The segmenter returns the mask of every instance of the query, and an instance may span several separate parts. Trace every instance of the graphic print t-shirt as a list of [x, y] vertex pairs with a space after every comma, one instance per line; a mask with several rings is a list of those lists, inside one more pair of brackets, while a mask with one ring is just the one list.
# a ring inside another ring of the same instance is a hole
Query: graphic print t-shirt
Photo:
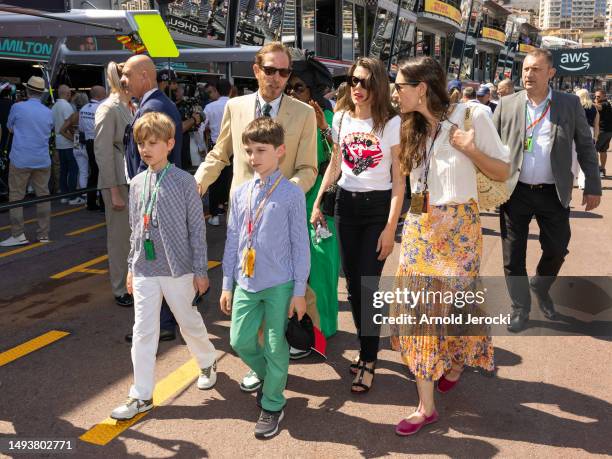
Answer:
[[[338, 182], [339, 186], [348, 191], [357, 192], [380, 190], [388, 190], [392, 188], [392, 182], [391, 167], [392, 163], [391, 148], [400, 144], [400, 130], [401, 120], [397, 115], [387, 122], [382, 132], [373, 132], [373, 119], [364, 120], [352, 118], [347, 111], [339, 127], [343, 112], [338, 112], [333, 115], [332, 134], [334, 143], [338, 143], [342, 155], [341, 176]], [[337, 133], [340, 126], [341, 131]]]

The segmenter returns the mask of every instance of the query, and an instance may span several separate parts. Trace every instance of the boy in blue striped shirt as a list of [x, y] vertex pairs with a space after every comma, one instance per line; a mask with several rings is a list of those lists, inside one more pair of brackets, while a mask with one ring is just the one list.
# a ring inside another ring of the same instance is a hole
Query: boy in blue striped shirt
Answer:
[[[289, 347], [285, 335], [289, 318], [296, 314], [300, 320], [306, 311], [305, 291], [310, 268], [310, 255], [304, 192], [283, 176], [277, 166], [284, 153], [284, 132], [282, 127], [270, 118], [263, 117], [253, 120], [241, 135], [251, 167], [255, 170], [255, 177], [238, 188], [232, 196], [223, 261], [223, 290], [220, 303], [223, 312], [231, 316], [230, 344], [241, 358], [263, 381], [257, 395], [258, 404], [262, 410], [254, 431], [257, 438], [267, 438], [276, 434], [284, 413], [283, 409], [286, 402], [283, 393], [286, 385], [289, 362]], [[258, 331], [263, 324], [264, 347], [259, 344]]]

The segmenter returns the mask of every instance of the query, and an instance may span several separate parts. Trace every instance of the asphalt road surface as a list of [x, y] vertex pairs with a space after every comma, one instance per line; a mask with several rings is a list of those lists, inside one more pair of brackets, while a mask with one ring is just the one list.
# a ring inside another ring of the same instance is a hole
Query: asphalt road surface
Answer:
[[[315, 355], [291, 364], [286, 394], [289, 399], [280, 435], [264, 442], [253, 438], [253, 427], [259, 413], [253, 394], [242, 394], [237, 385], [247, 369], [229, 347], [229, 321], [218, 309], [222, 269], [216, 266], [210, 272], [212, 290], [201, 310], [212, 340], [219, 353], [219, 379], [213, 391], [199, 391], [193, 383], [197, 373], [182, 339], [159, 344], [156, 397], [157, 407], [133, 423], [116, 423], [106, 420], [113, 408], [125, 400], [132, 376], [130, 349], [123, 337], [132, 327], [133, 309], [115, 306], [106, 271], [106, 244], [103, 214], [54, 203], [50, 244], [0, 249], [0, 457], [55, 457], [59, 450], [43, 453], [8, 451], [9, 440], [64, 440], [78, 458], [165, 457], [190, 458], [215, 457], [369, 457], [412, 455], [467, 457], [579, 457], [612, 455], [612, 345], [610, 337], [502, 336], [494, 338], [497, 370], [494, 377], [467, 370], [456, 389], [446, 395], [435, 394], [441, 420], [413, 437], [401, 438], [394, 435], [394, 425], [413, 411], [418, 402], [415, 385], [395, 352], [384, 339], [373, 387], [369, 394], [351, 395], [348, 366], [356, 348], [352, 318], [347, 306], [344, 279], [340, 281], [339, 333], [329, 340], [327, 360]], [[612, 275], [612, 198], [612, 181], [606, 179], [602, 207], [586, 214], [581, 208], [579, 191], [575, 190], [570, 251], [561, 275]], [[488, 275], [503, 274], [497, 216], [483, 216], [485, 243], [482, 272]], [[209, 260], [221, 261], [225, 227], [208, 227]], [[529, 243], [528, 266], [532, 274], [539, 255], [538, 230], [534, 223]], [[399, 244], [385, 265], [385, 274], [392, 276], [396, 268]], [[8, 237], [8, 212], [0, 214], [0, 238]], [[35, 222], [26, 225], [26, 235], [35, 238]], [[551, 326], [545, 319], [534, 321], [540, 328]], [[28, 208], [25, 219], [34, 218], [34, 209]]]

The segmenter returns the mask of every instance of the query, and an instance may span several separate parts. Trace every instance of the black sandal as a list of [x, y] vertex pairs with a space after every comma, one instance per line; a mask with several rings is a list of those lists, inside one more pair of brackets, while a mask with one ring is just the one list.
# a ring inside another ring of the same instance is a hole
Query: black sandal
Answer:
[[[358, 377], [357, 381], [352, 383], [351, 388], [351, 392], [356, 393], [364, 393], [370, 390], [373, 383], [375, 373], [376, 363], [374, 360], [372, 368], [365, 366], [371, 362], [366, 362], [360, 361], [358, 369]], [[372, 379], [369, 386], [363, 383], [363, 379], [365, 371], [370, 372], [368, 373], [372, 374]], [[363, 390], [354, 390], [357, 388], [361, 388]]]
[[355, 375], [359, 372], [360, 364], [360, 357], [358, 353], [355, 358], [350, 365], [350, 372]]

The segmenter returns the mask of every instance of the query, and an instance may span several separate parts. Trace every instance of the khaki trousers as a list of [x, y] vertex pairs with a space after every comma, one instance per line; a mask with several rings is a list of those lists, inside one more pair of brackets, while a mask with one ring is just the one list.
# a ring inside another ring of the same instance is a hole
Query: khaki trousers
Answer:
[[113, 295], [117, 297], [127, 293], [126, 284], [126, 279], [128, 271], [127, 259], [129, 255], [130, 247], [130, 236], [131, 232], [129, 222], [129, 203], [128, 201], [129, 193], [127, 185], [119, 185], [118, 187], [126, 206], [123, 210], [118, 211], [113, 209], [110, 189], [101, 189], [102, 196], [105, 206], [105, 210], [107, 237], [107, 249], [109, 260], [109, 273]]
[[[26, 192], [28, 183], [30, 181], [37, 197], [46, 196], [50, 195], [48, 186], [50, 175], [50, 168], [37, 169], [27, 168], [17, 168], [12, 164], [9, 165], [9, 202], [18, 201], [24, 199]], [[37, 203], [37, 219], [38, 223], [37, 238], [48, 238], [49, 234], [51, 202]], [[17, 237], [24, 233], [23, 207], [10, 209], [11, 232], [13, 237]]]

